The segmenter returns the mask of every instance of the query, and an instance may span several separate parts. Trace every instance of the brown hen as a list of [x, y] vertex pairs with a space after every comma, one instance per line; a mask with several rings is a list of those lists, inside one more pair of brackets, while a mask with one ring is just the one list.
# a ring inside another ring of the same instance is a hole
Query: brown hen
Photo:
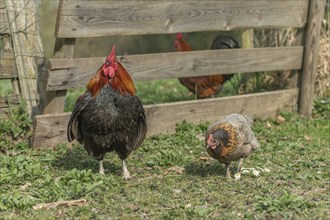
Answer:
[[244, 158], [248, 156], [256, 149], [260, 146], [251, 128], [253, 121], [251, 117], [237, 114], [231, 114], [209, 126], [205, 136], [205, 141], [206, 149], [209, 155], [220, 162], [225, 164], [226, 168], [226, 175], [228, 179], [231, 179], [230, 171], [229, 167], [231, 162], [239, 160], [237, 171], [237, 174], [235, 175], [235, 179], [240, 179], [241, 174], [241, 170]]
[[[195, 77], [185, 77], [179, 78], [180, 83], [184, 86], [191, 92], [197, 96], [197, 98], [204, 98], [211, 97], [218, 93], [222, 89], [224, 82], [228, 81], [234, 74], [228, 74], [224, 75], [218, 74], [220, 75], [199, 76]], [[230, 37], [226, 36], [220, 36], [215, 39], [212, 45], [212, 49], [225, 49], [238, 48], [239, 46], [235, 40]], [[192, 51], [191, 46], [183, 38], [182, 33], [177, 33], [176, 40], [174, 45], [177, 51]]]

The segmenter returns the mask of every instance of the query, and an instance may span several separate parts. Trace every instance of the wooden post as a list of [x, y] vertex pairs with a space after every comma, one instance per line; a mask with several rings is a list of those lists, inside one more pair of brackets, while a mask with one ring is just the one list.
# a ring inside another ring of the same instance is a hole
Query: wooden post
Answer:
[[[55, 113], [59, 113], [64, 111], [64, 104], [67, 90], [49, 91], [46, 92], [45, 87], [46, 89], [46, 87], [45, 83], [48, 81], [48, 77], [46, 77], [42, 79], [44, 81], [43, 84], [44, 89], [43, 90], [46, 94], [45, 98], [45, 102], [43, 112], [45, 114]], [[74, 51], [75, 42], [75, 38], [64, 38], [66, 39], [57, 38], [55, 44], [54, 54], [54, 58], [60, 58], [69, 59], [73, 57]]]
[[[254, 48], [254, 30], [252, 29], [244, 29], [246, 30], [242, 30], [241, 35], [241, 47], [244, 48]], [[256, 72], [248, 72], [243, 75], [243, 76], [240, 83], [244, 85], [243, 86], [244, 92], [246, 92], [246, 85], [249, 80], [254, 77], [255, 73]]]
[[308, 19], [307, 27], [305, 35], [305, 45], [303, 65], [301, 81], [299, 103], [299, 112], [303, 115], [309, 118], [312, 116], [313, 101], [314, 91], [314, 85], [316, 76], [317, 62], [319, 47], [319, 39], [320, 35], [321, 23], [324, 13], [326, 0], [310, 0]]
[[6, 0], [6, 4], [8, 17], [9, 27], [15, 56], [16, 64], [19, 80], [19, 88], [23, 98], [27, 103], [30, 116], [40, 113], [39, 96], [37, 88], [37, 81], [36, 77], [38, 72], [38, 68], [37, 60], [39, 61], [43, 59], [44, 55], [40, 37], [39, 35], [36, 14], [37, 7], [34, 1], [24, 0], [17, 1], [13, 0]]
[[[43, 114], [57, 113], [64, 112], [64, 106], [66, 94], [66, 90], [50, 91], [46, 91], [47, 84], [48, 80], [48, 72], [47, 74], [46, 72], [47, 76], [41, 78], [42, 82], [41, 84], [43, 88], [42, 89], [44, 93], [42, 97], [43, 97]], [[73, 58], [74, 53], [75, 39], [76, 38], [56, 38], [54, 50], [54, 58], [70, 59]], [[63, 0], [61, 0], [59, 3], [57, 19], [56, 24], [57, 29], [59, 25], [59, 13], [62, 11], [63, 7]]]
[[254, 48], [254, 34], [253, 29], [248, 29], [244, 30], [241, 34], [241, 47], [244, 48]]

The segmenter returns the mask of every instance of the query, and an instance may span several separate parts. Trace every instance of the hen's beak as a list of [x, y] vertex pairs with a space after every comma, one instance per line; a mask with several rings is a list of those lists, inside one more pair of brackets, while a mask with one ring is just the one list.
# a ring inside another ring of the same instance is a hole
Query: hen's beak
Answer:
[[210, 148], [214, 150], [215, 148], [216, 150], [217, 145], [207, 145], [206, 149], [207, 147], [207, 149]]

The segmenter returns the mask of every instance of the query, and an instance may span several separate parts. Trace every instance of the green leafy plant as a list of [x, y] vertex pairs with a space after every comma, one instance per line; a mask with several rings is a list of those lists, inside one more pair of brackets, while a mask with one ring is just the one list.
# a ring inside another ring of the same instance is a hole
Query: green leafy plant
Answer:
[[328, 96], [321, 98], [315, 99], [313, 105], [313, 116], [315, 117], [322, 118], [328, 120], [330, 119], [330, 93]]
[[0, 150], [3, 151], [14, 149], [24, 149], [28, 148], [29, 144], [29, 140], [31, 136], [32, 132], [32, 121], [29, 117], [28, 113], [26, 111], [26, 103], [23, 103], [16, 107], [12, 107], [12, 113], [8, 116], [10, 117], [0, 118]]
[[290, 215], [296, 214], [300, 214], [305, 210], [307, 210], [313, 207], [315, 207], [315, 204], [308, 201], [303, 198], [303, 197], [292, 194], [285, 192], [284, 193], [284, 194], [277, 198], [271, 197], [269, 196], [257, 197], [256, 210], [262, 212], [266, 214], [274, 217], [277, 216], [282, 216], [283, 218], [288, 217], [293, 217], [291, 216], [287, 216], [289, 212], [294, 212]]

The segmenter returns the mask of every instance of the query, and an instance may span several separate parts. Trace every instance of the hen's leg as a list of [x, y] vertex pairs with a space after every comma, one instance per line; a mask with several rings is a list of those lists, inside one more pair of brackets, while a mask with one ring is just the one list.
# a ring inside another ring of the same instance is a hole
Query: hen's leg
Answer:
[[231, 179], [230, 170], [230, 163], [226, 163], [225, 165], [226, 169], [226, 175], [227, 179]]
[[237, 169], [237, 173], [235, 175], [235, 179], [238, 180], [240, 179], [241, 175], [241, 171], [243, 162], [243, 158], [241, 158], [240, 160], [239, 158], [238, 168]]
[[103, 160], [100, 160], [99, 163], [99, 174], [104, 175], [104, 169], [103, 164]]
[[130, 174], [127, 168], [126, 161], [124, 160], [122, 160], [122, 170], [123, 178], [125, 179], [129, 179], [130, 178]]

